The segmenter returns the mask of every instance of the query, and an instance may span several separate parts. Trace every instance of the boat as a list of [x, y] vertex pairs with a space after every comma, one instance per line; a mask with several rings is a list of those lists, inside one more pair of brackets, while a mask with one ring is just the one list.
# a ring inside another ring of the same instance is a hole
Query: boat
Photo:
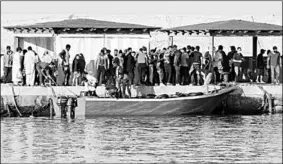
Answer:
[[212, 114], [215, 109], [226, 99], [228, 95], [237, 89], [237, 86], [227, 86], [220, 89], [212, 91], [202, 95], [196, 95], [184, 97], [173, 97], [157, 99], [158, 98], [105, 98], [85, 97], [85, 117], [102, 116], [169, 116], [192, 115], [208, 115]]

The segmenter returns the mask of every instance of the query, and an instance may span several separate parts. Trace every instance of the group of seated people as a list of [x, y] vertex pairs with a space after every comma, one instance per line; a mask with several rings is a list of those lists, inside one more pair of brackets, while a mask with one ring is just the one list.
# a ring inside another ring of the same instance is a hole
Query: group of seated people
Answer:
[[194, 47], [189, 45], [180, 49], [175, 45], [165, 48], [157, 50], [157, 48], [148, 51], [146, 47], [141, 47], [137, 52], [132, 50], [132, 48], [125, 49], [124, 51], [115, 49], [113, 55], [109, 49], [105, 48], [101, 49], [95, 62], [96, 70], [90, 70], [86, 68], [86, 62], [83, 54], [79, 53], [75, 55], [74, 59], [70, 62], [70, 52], [71, 46], [68, 44], [59, 54], [54, 57], [47, 50], [41, 57], [30, 47], [23, 51], [19, 46], [14, 53], [8, 45], [7, 50], [3, 57], [4, 61], [4, 75], [1, 82], [8, 83], [12, 82], [16, 85], [25, 85], [30, 86], [39, 85], [43, 86], [47, 85], [58, 85], [58, 79], [63, 79], [63, 86], [73, 86], [84, 85], [90, 79], [95, 82], [95, 86], [113, 86], [121, 92], [121, 97], [126, 97], [125, 90], [130, 97], [131, 86], [138, 86], [143, 85], [150, 86], [191, 85], [216, 84], [224, 82], [239, 82], [244, 79], [253, 80], [260, 82], [264, 81], [264, 70], [269, 69], [273, 74], [269, 81], [279, 83], [278, 69], [282, 65], [280, 53], [277, 51], [277, 47], [273, 47], [273, 52], [269, 50], [267, 54], [268, 59], [267, 64], [263, 57], [265, 50], [262, 50], [258, 56], [256, 74], [253, 78], [253, 71], [244, 66], [247, 62], [244, 58], [240, 47], [231, 46], [231, 51], [227, 54], [223, 51], [223, 46], [219, 45], [217, 50], [213, 47], [213, 56], [209, 50], [202, 54], [199, 46]]

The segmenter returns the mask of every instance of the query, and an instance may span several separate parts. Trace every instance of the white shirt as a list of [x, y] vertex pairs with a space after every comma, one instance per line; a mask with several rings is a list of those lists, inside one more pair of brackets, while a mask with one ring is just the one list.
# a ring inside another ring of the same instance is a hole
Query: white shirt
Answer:
[[47, 63], [51, 63], [52, 59], [50, 55], [48, 54], [46, 54], [41, 57], [41, 62]]

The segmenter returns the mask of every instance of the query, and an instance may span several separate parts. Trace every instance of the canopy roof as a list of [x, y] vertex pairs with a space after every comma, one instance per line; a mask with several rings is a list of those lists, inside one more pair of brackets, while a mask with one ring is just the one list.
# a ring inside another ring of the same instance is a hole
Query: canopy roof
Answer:
[[176, 33], [180, 32], [184, 34], [187, 33], [191, 34], [194, 33], [200, 34], [199, 33], [209, 34], [213, 36], [246, 36], [244, 35], [251, 36], [282, 36], [282, 26], [278, 25], [263, 23], [254, 22], [239, 20], [230, 20], [226, 21], [221, 21], [206, 23], [197, 24], [184, 26], [177, 27], [159, 30], [163, 32], [178, 34]]
[[45, 33], [52, 33], [50, 32], [59, 33], [147, 33], [154, 30], [160, 29], [160, 27], [147, 26], [143, 25], [136, 24], [122, 23], [115, 22], [105, 21], [90, 19], [68, 19], [70, 20], [57, 21], [51, 22], [39, 23], [31, 25], [24, 25], [8, 26], [4, 27], [5, 29], [13, 31], [19, 33], [27, 32], [30, 33], [36, 33], [40, 32]]

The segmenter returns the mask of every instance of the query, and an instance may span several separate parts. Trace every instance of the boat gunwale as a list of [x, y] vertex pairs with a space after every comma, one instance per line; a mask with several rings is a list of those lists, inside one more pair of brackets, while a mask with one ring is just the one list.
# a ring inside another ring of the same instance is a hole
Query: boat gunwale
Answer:
[[132, 102], [136, 101], [143, 102], [157, 102], [170, 101], [174, 101], [191, 100], [200, 99], [209, 98], [231, 92], [237, 89], [237, 86], [232, 86], [232, 87], [220, 89], [217, 93], [213, 93], [208, 95], [203, 95], [195, 96], [185, 97], [167, 98], [156, 99], [156, 98], [121, 98], [105, 98], [85, 97], [86, 99], [86, 101], [109, 101], [109, 102], [113, 101]]

